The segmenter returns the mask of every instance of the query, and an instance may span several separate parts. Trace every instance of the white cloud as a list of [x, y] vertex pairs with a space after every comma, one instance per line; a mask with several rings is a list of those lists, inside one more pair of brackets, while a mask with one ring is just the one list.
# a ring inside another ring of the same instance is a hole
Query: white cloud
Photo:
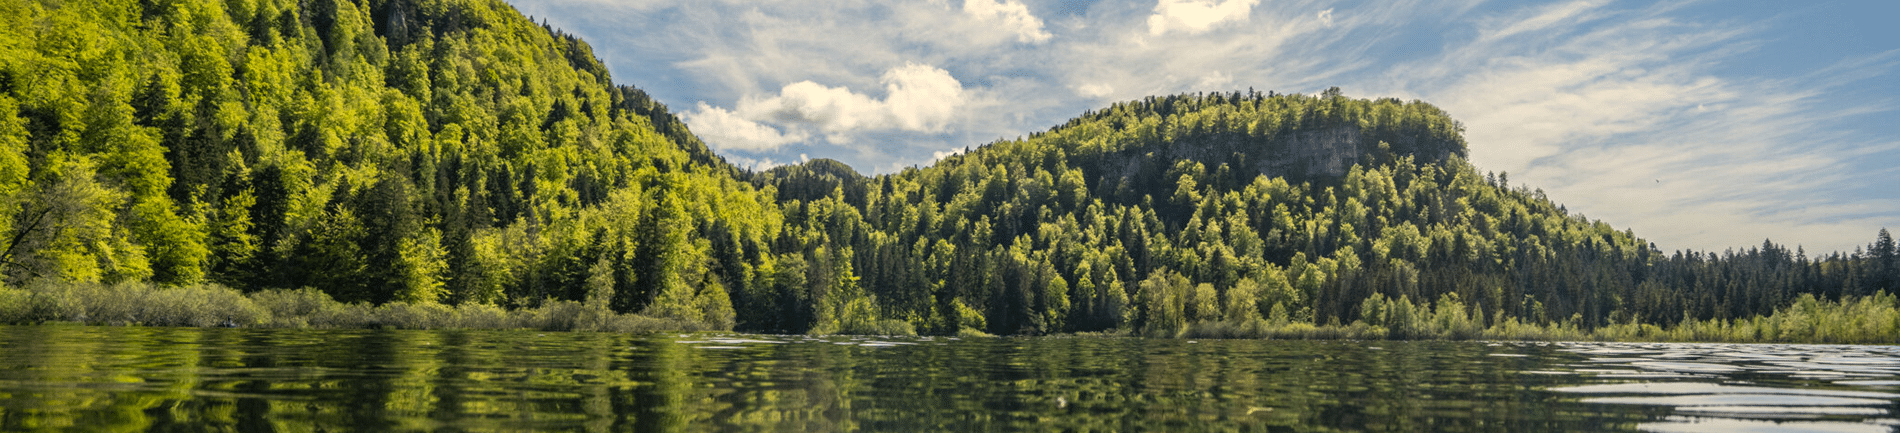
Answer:
[[1096, 84], [1085, 84], [1074, 87], [1076, 93], [1087, 98], [1096, 99], [1106, 98], [1114, 93], [1114, 88], [1106, 84], [1094, 83]]
[[1043, 43], [1053, 36], [1045, 30], [1043, 21], [1032, 14], [1024, 4], [1014, 0], [997, 1], [991, 0], [965, 0], [963, 7], [964, 12], [980, 20], [992, 22], [1010, 32], [1015, 34], [1019, 42], [1028, 43]]
[[946, 71], [932, 66], [915, 64], [909, 64], [903, 67], [893, 69], [884, 75], [888, 97], [885, 102], [896, 129], [924, 132], [940, 132], [952, 120], [958, 109], [964, 102], [964, 91], [961, 83]]
[[732, 111], [700, 102], [696, 109], [682, 114], [687, 123], [713, 147], [724, 150], [769, 151], [785, 144], [810, 140], [812, 130], [824, 133], [828, 141], [840, 144], [850, 142], [856, 134], [881, 131], [941, 132], [954, 120], [965, 103], [965, 92], [960, 82], [946, 71], [929, 65], [909, 64], [886, 71], [883, 77], [885, 96], [882, 100], [841, 87], [829, 87], [808, 80], [785, 85], [776, 96], [745, 98]]
[[845, 87], [829, 87], [810, 81], [801, 81], [783, 87], [778, 95], [765, 99], [750, 98], [742, 101], [737, 110], [748, 118], [790, 125], [810, 125], [822, 130], [835, 133], [869, 127], [885, 114], [881, 102], [866, 95], [856, 93]]
[[1222, 71], [1214, 71], [1205, 75], [1197, 82], [1196, 87], [1202, 89], [1214, 91], [1226, 90], [1232, 84], [1234, 80], [1232, 76]]
[[929, 65], [910, 64], [888, 70], [883, 77], [886, 93], [885, 99], [879, 100], [844, 87], [830, 87], [810, 81], [802, 81], [785, 86], [778, 95], [765, 98], [749, 98], [742, 100], [735, 111], [740, 116], [753, 121], [777, 123], [794, 129], [808, 127], [832, 134], [834, 141], [846, 140], [849, 133], [882, 130], [892, 130], [922, 132], [939, 132], [952, 120], [964, 102], [964, 92], [961, 83], [944, 70]]
[[1330, 27], [1334, 26], [1334, 9], [1329, 8], [1319, 12], [1316, 16], [1316, 18], [1323, 27]]
[[1174, 31], [1178, 31], [1191, 34], [1202, 33], [1221, 23], [1233, 21], [1246, 21], [1253, 7], [1258, 4], [1260, 0], [1159, 0], [1147, 22], [1150, 35], [1161, 35]]
[[696, 134], [702, 138], [708, 145], [717, 150], [745, 150], [752, 151], [771, 150], [785, 144], [806, 140], [808, 136], [799, 132], [785, 133], [775, 128], [745, 119], [728, 110], [699, 102], [695, 110], [681, 113], [682, 118]]

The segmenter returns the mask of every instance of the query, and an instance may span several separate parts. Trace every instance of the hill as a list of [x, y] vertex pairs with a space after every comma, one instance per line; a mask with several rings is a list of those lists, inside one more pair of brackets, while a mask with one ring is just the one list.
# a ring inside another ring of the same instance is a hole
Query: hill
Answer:
[[[1023, 139], [994, 142], [925, 167], [869, 177], [831, 159], [751, 173], [727, 165], [660, 104], [632, 86], [615, 85], [586, 42], [527, 19], [499, 0], [29, 1], [0, 4], [0, 235], [0, 320], [108, 320], [72, 293], [157, 294], [116, 285], [227, 286], [257, 295], [291, 289], [364, 305], [555, 308], [636, 314], [720, 329], [829, 333], [986, 333], [1139, 332], [1151, 335], [1268, 335], [1288, 329], [1406, 337], [1522, 326], [1573, 330], [1765, 316], [1781, 308], [1893, 291], [1900, 277], [1895, 245], [1885, 230], [1865, 251], [1812, 258], [1770, 242], [1744, 251], [1666, 253], [1629, 232], [1570, 213], [1539, 192], [1469, 166], [1459, 123], [1425, 102], [1254, 92], [1162, 96], [1115, 104]], [[62, 292], [59, 284], [92, 284], [106, 289]]]
[[[530, 21], [499, 0], [128, 1], [8, 2], [0, 8], [0, 194], [6, 282], [17, 285], [39, 280], [184, 284], [209, 281], [246, 289], [316, 287], [344, 302], [483, 303], [531, 307], [549, 299], [602, 298], [621, 311], [646, 311], [656, 298], [669, 303], [654, 314], [731, 323], [723, 289], [708, 290], [709, 237], [726, 247], [758, 249], [777, 236], [779, 216], [770, 195], [734, 178], [738, 172], [707, 150], [672, 114], [637, 88], [614, 85], [586, 43]], [[770, 268], [770, 256], [750, 255], [724, 264], [749, 269]]]
[[[1893, 243], [1884, 230], [1867, 253], [1813, 258], [1772, 243], [1728, 253], [1664, 252], [1630, 232], [1568, 212], [1538, 190], [1510, 186], [1506, 174], [1483, 174], [1466, 162], [1460, 124], [1426, 102], [1351, 99], [1330, 91], [1317, 96], [1231, 93], [1154, 97], [1114, 105], [1026, 139], [995, 142], [924, 168], [866, 179], [827, 160], [774, 169], [753, 181], [800, 195], [783, 195], [788, 225], [810, 225], [852, 256], [851, 269], [886, 317], [901, 317], [929, 332], [949, 333], [969, 328], [1006, 334], [1124, 330], [1171, 336], [1194, 329], [1356, 323], [1403, 329], [1444, 311], [1474, 330], [1518, 322], [1589, 329], [1621, 323], [1669, 324], [1688, 319], [1747, 318], [1771, 313], [1807, 293], [1831, 300], [1894, 289]], [[796, 328], [796, 324], [764, 323], [753, 326]]]

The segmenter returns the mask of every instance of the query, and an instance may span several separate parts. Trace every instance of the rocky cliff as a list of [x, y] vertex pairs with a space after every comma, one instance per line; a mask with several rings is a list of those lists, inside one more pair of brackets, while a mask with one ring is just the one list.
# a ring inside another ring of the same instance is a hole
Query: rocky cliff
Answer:
[[1216, 133], [1184, 137], [1168, 144], [1127, 148], [1119, 152], [1105, 154], [1096, 165], [1098, 178], [1108, 180], [1126, 178], [1132, 182], [1173, 180], [1159, 178], [1181, 161], [1200, 163], [1209, 171], [1225, 165], [1236, 178], [1243, 181], [1258, 175], [1325, 184], [1331, 184], [1344, 177], [1354, 164], [1373, 164], [1389, 158], [1411, 156], [1418, 162], [1441, 162], [1453, 156], [1465, 157], [1463, 142], [1437, 139], [1428, 135], [1393, 133], [1368, 134], [1358, 125], [1344, 125], [1294, 130], [1268, 136], [1251, 135], [1239, 133]]

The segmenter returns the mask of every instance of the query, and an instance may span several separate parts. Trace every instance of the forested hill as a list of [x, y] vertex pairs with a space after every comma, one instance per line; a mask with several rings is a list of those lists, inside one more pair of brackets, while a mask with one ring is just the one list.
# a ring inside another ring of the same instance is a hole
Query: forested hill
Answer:
[[[534, 305], [548, 299], [597, 298], [623, 311], [645, 311], [655, 298], [668, 302], [654, 314], [730, 324], [732, 314], [723, 288], [708, 283], [708, 239], [756, 252], [778, 235], [781, 217], [770, 196], [735, 178], [738, 172], [710, 152], [668, 111], [637, 88], [614, 86], [586, 43], [533, 22], [498, 0], [105, 0], [97, 1], [11, 1], [0, 3], [0, 202], [6, 283], [48, 280], [115, 282], [151, 280], [166, 285], [211, 281], [245, 289], [316, 287], [343, 301]], [[729, 260], [736, 267], [769, 267], [768, 255], [752, 254]]]
[[[1330, 90], [1317, 96], [1240, 93], [1156, 97], [1114, 105], [1026, 139], [996, 142], [923, 168], [868, 179], [829, 159], [770, 170], [753, 178], [782, 192], [788, 227], [819, 232], [833, 251], [851, 258], [850, 270], [884, 316], [904, 319], [932, 333], [976, 328], [998, 333], [1043, 333], [1124, 329], [1168, 336], [1196, 326], [1239, 328], [1364, 321], [1381, 327], [1415, 322], [1436, 307], [1485, 328], [1507, 321], [1588, 328], [1614, 323], [1673, 324], [1685, 318], [1743, 318], [1765, 315], [1807, 293], [1833, 298], [1895, 289], [1896, 264], [1892, 239], [1884, 230], [1867, 253], [1814, 258], [1775, 244], [1725, 253], [1663, 252], [1626, 230], [1569, 213], [1538, 190], [1510, 186], [1506, 175], [1482, 174], [1466, 162], [1460, 125], [1427, 103], [1350, 99]], [[799, 329], [783, 315], [742, 313], [766, 308], [741, 301], [741, 324], [763, 329]]]
[[0, 311], [30, 292], [26, 320], [89, 320], [51, 315], [63, 284], [225, 285], [249, 292], [308, 287], [345, 302], [538, 308], [573, 305], [751, 331], [1028, 334], [1118, 330], [1166, 336], [1208, 327], [1257, 328], [1362, 323], [1399, 334], [1424, 313], [1483, 326], [1522, 323], [1580, 326], [1762, 315], [1808, 292], [1828, 298], [1895, 290], [1900, 271], [1893, 242], [1884, 231], [1866, 251], [1813, 258], [1774, 244], [1718, 254], [1661, 251], [1628, 232], [1569, 213], [1544, 196], [1468, 166], [1459, 124], [1430, 104], [1321, 95], [1224, 93], [1156, 97], [1113, 105], [1025, 139], [995, 142], [925, 167], [869, 178], [831, 159], [754, 173], [736, 170], [711, 152], [662, 106], [635, 88], [614, 85], [586, 43], [522, 16], [498, 0], [31, 0], [0, 2]]

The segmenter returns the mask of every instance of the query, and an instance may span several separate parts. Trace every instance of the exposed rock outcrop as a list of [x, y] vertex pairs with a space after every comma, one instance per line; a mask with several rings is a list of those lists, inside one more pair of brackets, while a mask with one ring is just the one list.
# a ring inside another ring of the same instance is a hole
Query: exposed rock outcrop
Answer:
[[1464, 153], [1462, 143], [1442, 142], [1425, 137], [1390, 134], [1377, 138], [1364, 133], [1356, 124], [1299, 130], [1268, 136], [1225, 133], [1185, 137], [1168, 144], [1133, 148], [1104, 156], [1097, 166], [1101, 169], [1099, 176], [1109, 179], [1126, 177], [1135, 180], [1161, 175], [1179, 159], [1201, 163], [1210, 170], [1223, 164], [1244, 178], [1262, 175], [1324, 184], [1345, 176], [1353, 165], [1375, 162], [1380, 157], [1410, 155], [1420, 162], [1440, 162], [1454, 155], [1462, 157]]

